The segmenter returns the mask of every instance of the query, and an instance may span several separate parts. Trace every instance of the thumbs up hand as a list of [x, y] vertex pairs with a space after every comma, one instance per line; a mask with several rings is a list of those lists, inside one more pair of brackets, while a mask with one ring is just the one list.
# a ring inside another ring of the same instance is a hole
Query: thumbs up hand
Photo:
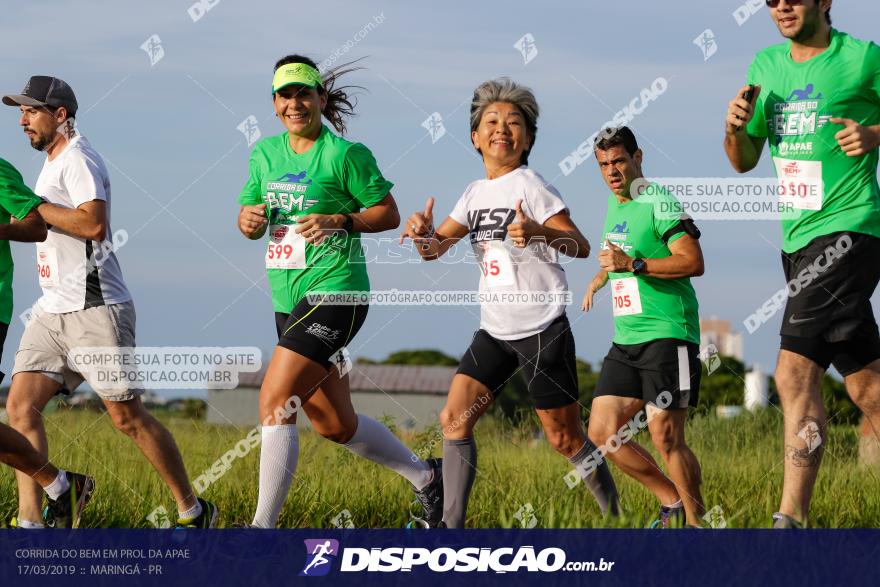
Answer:
[[427, 201], [423, 212], [417, 212], [411, 215], [407, 220], [403, 231], [400, 237], [400, 245], [404, 242], [405, 238], [411, 238], [415, 241], [423, 241], [434, 237], [433, 213], [434, 197], [429, 197]]
[[526, 215], [522, 208], [522, 201], [521, 199], [516, 202], [515, 209], [516, 215], [513, 223], [509, 224], [507, 228], [507, 233], [515, 247], [522, 248], [526, 247], [532, 238], [541, 235], [541, 225]]
[[606, 248], [599, 253], [598, 258], [601, 269], [607, 272], [619, 273], [632, 271], [632, 263], [634, 259], [628, 255], [618, 246], [606, 239]]

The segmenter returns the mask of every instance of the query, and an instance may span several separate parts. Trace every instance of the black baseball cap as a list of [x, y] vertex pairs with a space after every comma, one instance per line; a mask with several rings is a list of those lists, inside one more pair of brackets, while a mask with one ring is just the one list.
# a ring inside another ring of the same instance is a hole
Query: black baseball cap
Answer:
[[75, 95], [71, 87], [61, 79], [49, 76], [32, 76], [20, 94], [14, 95], [4, 95], [2, 99], [3, 103], [10, 106], [22, 106], [65, 107], [70, 117], [75, 116], [78, 106]]

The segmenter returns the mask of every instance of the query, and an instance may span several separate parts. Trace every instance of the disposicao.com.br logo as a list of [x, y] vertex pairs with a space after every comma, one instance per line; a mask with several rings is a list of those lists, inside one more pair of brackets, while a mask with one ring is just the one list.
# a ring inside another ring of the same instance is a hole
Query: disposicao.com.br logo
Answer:
[[339, 572], [377, 572], [381, 573], [410, 572], [415, 567], [425, 567], [435, 573], [457, 572], [462, 573], [474, 572], [513, 573], [520, 571], [551, 573], [558, 571], [610, 571], [615, 562], [602, 559], [598, 562], [567, 561], [564, 549], [552, 547], [536, 551], [534, 546], [521, 546], [517, 548], [506, 547], [498, 548], [475, 547], [455, 548], [444, 547], [431, 549], [415, 547], [361, 548], [350, 547], [343, 549]]

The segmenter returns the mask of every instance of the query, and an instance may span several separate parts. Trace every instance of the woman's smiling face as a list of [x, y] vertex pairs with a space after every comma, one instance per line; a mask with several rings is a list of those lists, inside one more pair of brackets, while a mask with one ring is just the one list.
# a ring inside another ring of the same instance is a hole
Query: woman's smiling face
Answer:
[[306, 137], [312, 137], [320, 131], [321, 125], [321, 113], [326, 104], [327, 98], [326, 93], [319, 93], [316, 88], [310, 88], [306, 86], [293, 84], [279, 89], [274, 95], [273, 101], [276, 114], [291, 134]]
[[481, 153], [485, 161], [503, 165], [514, 165], [518, 166], [524, 152], [530, 148], [531, 140], [526, 129], [524, 116], [517, 106], [506, 102], [495, 102], [486, 107], [482, 115], [478, 128], [472, 134], [472, 139], [475, 146]]

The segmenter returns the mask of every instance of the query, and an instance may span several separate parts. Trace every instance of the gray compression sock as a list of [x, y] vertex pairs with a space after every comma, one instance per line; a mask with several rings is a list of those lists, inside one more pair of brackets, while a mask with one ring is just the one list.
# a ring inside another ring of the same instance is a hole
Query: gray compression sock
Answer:
[[448, 528], [463, 528], [465, 523], [468, 499], [476, 475], [477, 455], [476, 446], [473, 437], [459, 440], [444, 440], [443, 477], [444, 499], [444, 507], [443, 520]]

